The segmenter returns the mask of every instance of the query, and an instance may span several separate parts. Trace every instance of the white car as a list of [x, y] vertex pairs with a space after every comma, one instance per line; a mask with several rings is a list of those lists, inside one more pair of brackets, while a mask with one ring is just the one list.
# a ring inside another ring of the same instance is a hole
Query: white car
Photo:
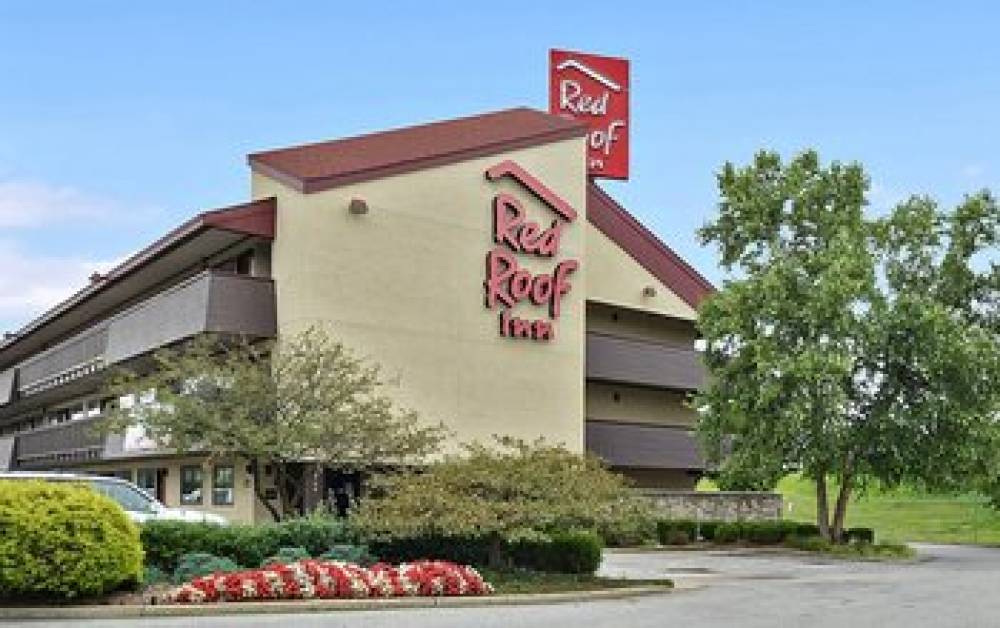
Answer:
[[152, 520], [171, 520], [212, 523], [222, 525], [229, 524], [225, 518], [216, 514], [167, 507], [131, 482], [120, 478], [83, 474], [48, 472], [0, 472], [0, 480], [41, 480], [57, 482], [73, 482], [82, 483], [105, 495], [120, 505], [129, 517], [138, 524]]

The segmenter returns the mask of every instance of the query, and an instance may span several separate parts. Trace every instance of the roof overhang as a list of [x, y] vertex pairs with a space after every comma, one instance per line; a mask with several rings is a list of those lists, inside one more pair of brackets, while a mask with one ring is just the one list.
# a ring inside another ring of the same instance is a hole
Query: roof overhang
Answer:
[[697, 271], [644, 226], [621, 205], [593, 182], [589, 180], [587, 190], [587, 219], [600, 231], [691, 307], [697, 309], [702, 300], [715, 291], [714, 286]]
[[26, 325], [0, 347], [0, 368], [6, 368], [52, 345], [69, 334], [129, 304], [137, 297], [172, 279], [187, 269], [198, 266], [217, 253], [248, 239], [272, 240], [274, 236], [276, 199], [271, 198], [205, 212], [193, 218], [125, 261], [102, 277]]

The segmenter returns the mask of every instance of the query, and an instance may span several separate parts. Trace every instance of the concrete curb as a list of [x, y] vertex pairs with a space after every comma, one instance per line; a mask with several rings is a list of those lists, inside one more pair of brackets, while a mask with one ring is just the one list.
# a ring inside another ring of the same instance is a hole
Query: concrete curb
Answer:
[[419, 609], [426, 608], [458, 608], [575, 603], [604, 600], [615, 600], [670, 593], [674, 588], [666, 586], [638, 586], [615, 589], [537, 594], [516, 594], [473, 597], [424, 597], [373, 599], [323, 599], [164, 605], [107, 605], [39, 607], [0, 607], [0, 622], [13, 620], [98, 619], [122, 619], [150, 617], [210, 616], [355, 611]]

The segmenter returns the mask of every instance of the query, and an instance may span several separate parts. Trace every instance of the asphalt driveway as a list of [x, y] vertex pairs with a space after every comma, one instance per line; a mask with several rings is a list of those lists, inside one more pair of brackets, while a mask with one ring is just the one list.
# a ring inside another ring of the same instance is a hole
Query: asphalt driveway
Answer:
[[317, 614], [195, 618], [165, 618], [114, 621], [28, 622], [7, 625], [89, 628], [140, 625], [160, 628], [240, 626], [285, 628], [336, 627], [513, 627], [634, 628], [677, 626], [688, 628], [869, 628], [1000, 628], [1000, 549], [945, 546], [919, 546], [921, 560], [915, 564], [858, 563], [754, 552], [608, 552], [602, 570], [603, 574], [630, 577], [675, 577], [680, 589], [675, 593], [635, 599], [541, 606], [431, 609]]

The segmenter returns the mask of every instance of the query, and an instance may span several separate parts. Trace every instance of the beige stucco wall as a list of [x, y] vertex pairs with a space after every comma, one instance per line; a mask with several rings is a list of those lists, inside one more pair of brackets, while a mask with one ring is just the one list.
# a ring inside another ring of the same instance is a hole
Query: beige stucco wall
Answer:
[[[273, 519], [255, 494], [252, 474], [247, 474], [245, 461], [220, 460], [216, 464], [225, 465], [231, 464], [234, 468], [234, 504], [226, 506], [212, 504], [212, 465], [206, 463], [205, 458], [193, 457], [149, 457], [124, 459], [86, 468], [90, 472], [105, 473], [128, 469], [131, 473], [132, 481], [136, 480], [137, 470], [141, 468], [166, 469], [167, 473], [164, 479], [163, 503], [169, 507], [219, 514], [232, 522], [267, 522]], [[180, 504], [180, 488], [181, 466], [201, 465], [203, 470], [203, 501], [201, 505]], [[272, 478], [264, 477], [265, 486], [273, 487]]]
[[[698, 319], [696, 311], [668, 288], [589, 222], [586, 231], [586, 258], [588, 262], [588, 299], [592, 300], [691, 321]], [[648, 286], [654, 286], [656, 296], [644, 296], [643, 291]]]
[[686, 394], [672, 391], [594, 382], [588, 382], [586, 389], [586, 419], [630, 423], [637, 423], [681, 427], [693, 427], [697, 421], [697, 413], [686, 404]]
[[[253, 198], [273, 196], [278, 198], [277, 232], [272, 251], [272, 273], [276, 283], [279, 333], [288, 335], [318, 322], [356, 351], [382, 364], [387, 376], [400, 378], [392, 393], [403, 404], [418, 410], [427, 421], [442, 421], [455, 433], [452, 442], [489, 439], [494, 433], [534, 439], [540, 435], [580, 452], [583, 448], [584, 365], [584, 303], [591, 265], [586, 259], [570, 278], [573, 288], [564, 298], [554, 341], [545, 343], [499, 337], [497, 312], [484, 308], [485, 256], [492, 246], [491, 200], [498, 190], [514, 193], [526, 206], [531, 218], [547, 225], [555, 215], [511, 180], [488, 182], [484, 170], [505, 159], [514, 159], [577, 209], [580, 217], [564, 230], [559, 255], [553, 260], [518, 254], [518, 263], [535, 271], [551, 272], [558, 260], [584, 257], [586, 223], [583, 137], [303, 195], [264, 175], [252, 175]], [[521, 302], [512, 313], [523, 318], [547, 318], [547, 309]], [[348, 204], [354, 197], [365, 199], [371, 211], [363, 216], [349, 215]]]

